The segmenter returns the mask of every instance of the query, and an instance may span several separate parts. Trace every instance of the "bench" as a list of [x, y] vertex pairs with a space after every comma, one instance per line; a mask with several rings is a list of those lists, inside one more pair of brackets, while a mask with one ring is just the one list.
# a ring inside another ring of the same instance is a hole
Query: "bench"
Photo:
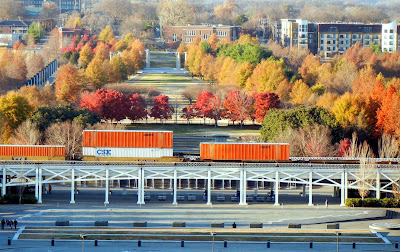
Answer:
[[158, 195], [158, 200], [161, 201], [165, 201], [166, 199], [166, 195]]
[[147, 227], [147, 222], [134, 222], [133, 225], [133, 227]]
[[217, 201], [224, 202], [225, 200], [225, 196], [217, 196]]
[[334, 223], [330, 224], [327, 224], [327, 229], [339, 229], [340, 225], [339, 223]]
[[194, 195], [188, 195], [188, 201], [196, 201], [196, 196]]
[[56, 221], [55, 224], [55, 226], [69, 226], [69, 221]]
[[252, 223], [248, 226], [251, 228], [263, 228], [263, 224], [261, 223]]
[[256, 199], [257, 202], [263, 202], [264, 201], [264, 197], [260, 196], [257, 196]]
[[253, 202], [254, 198], [253, 196], [246, 196], [246, 201], [249, 202]]
[[301, 224], [288, 224], [288, 228], [301, 228]]
[[108, 226], [108, 221], [95, 221], [94, 224], [94, 226]]
[[149, 201], [151, 199], [150, 195], [144, 195], [144, 201]]
[[224, 228], [224, 223], [211, 223], [210, 226], [212, 228]]
[[177, 196], [177, 201], [184, 201], [185, 200], [185, 196], [183, 195], [177, 195], [176, 198]]
[[172, 225], [172, 227], [186, 227], [186, 222], [173, 222]]
[[233, 202], [237, 202], [238, 201], [238, 197], [236, 196], [231, 196], [231, 201]]

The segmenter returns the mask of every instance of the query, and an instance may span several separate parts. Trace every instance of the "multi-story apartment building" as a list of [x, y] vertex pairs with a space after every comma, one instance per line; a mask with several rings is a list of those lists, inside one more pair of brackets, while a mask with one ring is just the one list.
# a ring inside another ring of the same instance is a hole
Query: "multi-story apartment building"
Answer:
[[317, 25], [313, 23], [309, 23], [307, 20], [297, 19], [281, 19], [281, 24], [279, 28], [279, 35], [276, 36], [282, 45], [291, 47], [296, 47], [299, 49], [304, 50], [309, 49], [313, 53], [317, 53]]
[[188, 43], [193, 42], [197, 37], [201, 40], [208, 40], [214, 32], [219, 40], [229, 42], [237, 40], [239, 37], [240, 28], [237, 26], [211, 25], [188, 25], [186, 26], [163, 26], [162, 36], [165, 43], [176, 43], [181, 42]]
[[22, 41], [23, 37], [27, 32], [29, 27], [32, 22], [31, 21], [11, 20], [4, 20], [0, 22], [0, 46], [11, 46], [17, 42], [18, 40]]
[[371, 44], [380, 45], [383, 52], [393, 52], [400, 49], [400, 26], [396, 21], [386, 24], [373, 24], [351, 23], [311, 23], [306, 20], [298, 19], [281, 19], [275, 28], [275, 32], [273, 39], [285, 46], [294, 47], [301, 49], [309, 49], [311, 53], [316, 54], [318, 53], [328, 57], [338, 53], [342, 53], [358, 42], [365, 46], [370, 46]]
[[42, 7], [43, 2], [47, 1], [51, 1], [56, 3], [59, 7], [60, 8], [62, 13], [66, 12], [70, 12], [74, 10], [75, 10], [79, 12], [81, 11], [81, 0], [22, 0], [22, 1], [25, 6], [32, 6], [40, 8]]
[[381, 29], [382, 25], [376, 24], [368, 24], [370, 25], [362, 24], [355, 24], [339, 23], [337, 24], [318, 24], [318, 46], [319, 52], [324, 54], [328, 57], [333, 54], [342, 53], [358, 42], [359, 42], [364, 46], [370, 46], [372, 43], [377, 45], [381, 43]]

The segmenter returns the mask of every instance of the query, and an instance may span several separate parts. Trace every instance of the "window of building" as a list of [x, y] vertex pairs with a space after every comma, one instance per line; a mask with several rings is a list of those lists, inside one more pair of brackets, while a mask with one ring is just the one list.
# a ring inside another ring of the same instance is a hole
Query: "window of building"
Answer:
[[323, 38], [325, 37], [325, 34], [321, 34], [320, 37]]
[[217, 33], [217, 36], [227, 36], [227, 31], [217, 31], [216, 35]]
[[335, 51], [336, 49], [336, 47], [333, 47], [332, 50]]
[[195, 36], [196, 35], [196, 31], [185, 31], [185, 35], [188, 36]]
[[389, 41], [389, 45], [393, 45], [394, 44], [393, 41]]
[[375, 39], [379, 39], [379, 35], [374, 35], [373, 38]]
[[336, 44], [336, 40], [334, 40], [333, 39], [332, 44]]
[[392, 30], [391, 28], [389, 33], [393, 33], [393, 28]]
[[324, 40], [322, 40], [321, 39], [320, 44], [324, 44]]
[[203, 36], [205, 40], [208, 40], [209, 36], [208, 34], [204, 34], [204, 36]]
[[328, 39], [327, 44], [331, 44], [331, 41], [329, 40]]
[[350, 38], [350, 34], [346, 34], [346, 38]]
[[384, 33], [387, 33], [387, 29], [384, 29]]
[[202, 35], [202, 31], [199, 31], [199, 35], [201, 36]]
[[177, 41], [177, 34], [172, 34], [172, 41], [175, 42]]
[[344, 36], [345, 35], [341, 34], [340, 33], [339, 38], [344, 38]]
[[394, 35], [390, 35], [389, 38], [390, 39], [394, 39]]
[[327, 47], [327, 51], [331, 51], [331, 47]]
[[324, 47], [323, 46], [320, 47], [322, 52], [323, 50], [324, 52]]
[[311, 40], [310, 38], [308, 41], [309, 44], [312, 44], [313, 42], [312, 38]]

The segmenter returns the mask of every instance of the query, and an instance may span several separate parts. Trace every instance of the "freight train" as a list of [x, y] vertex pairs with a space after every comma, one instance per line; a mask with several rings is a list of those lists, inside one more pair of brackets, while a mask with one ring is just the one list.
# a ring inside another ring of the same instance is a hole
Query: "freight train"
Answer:
[[[129, 161], [176, 162], [189, 161], [179, 156], [174, 156], [173, 151], [173, 131], [155, 131], [109, 130], [84, 130], [82, 139], [82, 153], [81, 160], [86, 161]], [[207, 142], [205, 143], [200, 143], [200, 156], [195, 161], [221, 162], [223, 161], [244, 162], [282, 162], [289, 161], [290, 145], [285, 143], [246, 143], [224, 142]], [[33, 145], [0, 145], [0, 160], [66, 160], [66, 151], [65, 146]]]

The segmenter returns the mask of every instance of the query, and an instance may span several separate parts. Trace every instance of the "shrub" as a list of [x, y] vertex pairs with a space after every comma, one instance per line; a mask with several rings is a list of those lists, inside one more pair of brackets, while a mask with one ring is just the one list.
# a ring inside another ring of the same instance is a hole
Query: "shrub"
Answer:
[[361, 207], [362, 203], [361, 205], [361, 198], [347, 198], [345, 201], [345, 205], [348, 207]]
[[374, 198], [365, 198], [363, 202], [362, 201], [362, 206], [367, 207], [380, 207], [380, 201], [378, 199]]
[[385, 208], [395, 208], [399, 207], [399, 201], [397, 199], [393, 198], [382, 198], [384, 199], [380, 199], [380, 205]]
[[[17, 194], [7, 194], [0, 200], [0, 204], [19, 204], [19, 195]], [[37, 202], [37, 200], [35, 196], [33, 195], [22, 195], [21, 199], [21, 203], [24, 204], [36, 204]]]

